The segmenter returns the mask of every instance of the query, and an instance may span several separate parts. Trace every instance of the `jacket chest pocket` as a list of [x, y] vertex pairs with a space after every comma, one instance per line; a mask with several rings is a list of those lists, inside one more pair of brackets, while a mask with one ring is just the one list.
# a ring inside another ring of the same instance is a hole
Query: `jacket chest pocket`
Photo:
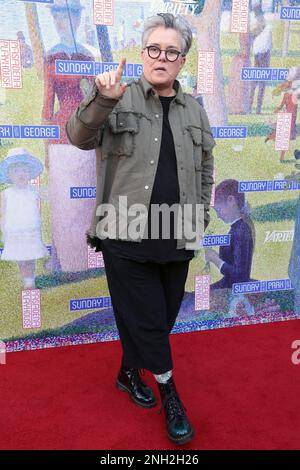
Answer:
[[193, 156], [196, 170], [201, 170], [202, 168], [202, 154], [203, 146], [202, 135], [202, 131], [200, 127], [190, 125], [187, 128], [188, 133], [192, 141], [193, 145]]
[[117, 111], [110, 114], [108, 118], [108, 127], [107, 131], [103, 137], [102, 146], [102, 154], [104, 159], [110, 156], [125, 156], [127, 157], [132, 156], [135, 144], [135, 137], [139, 130], [139, 118], [137, 114], [131, 111]]

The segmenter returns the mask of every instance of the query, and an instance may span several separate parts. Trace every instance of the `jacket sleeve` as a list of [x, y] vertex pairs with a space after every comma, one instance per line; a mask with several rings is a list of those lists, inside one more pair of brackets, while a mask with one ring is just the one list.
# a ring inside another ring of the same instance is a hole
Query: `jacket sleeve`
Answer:
[[212, 189], [212, 185], [214, 184], [213, 174], [214, 170], [214, 157], [212, 151], [213, 147], [216, 145], [205, 109], [201, 106], [200, 108], [201, 112], [201, 118], [203, 134], [203, 140], [202, 169], [201, 202], [204, 206], [204, 218], [205, 228], [208, 226], [210, 219], [209, 211], [210, 207]]
[[108, 116], [119, 100], [106, 97], [100, 94], [95, 83], [94, 83], [92, 91], [80, 104], [70, 117], [65, 126], [67, 136], [71, 144], [83, 150], [90, 150], [95, 148], [100, 145], [103, 127], [104, 124]]

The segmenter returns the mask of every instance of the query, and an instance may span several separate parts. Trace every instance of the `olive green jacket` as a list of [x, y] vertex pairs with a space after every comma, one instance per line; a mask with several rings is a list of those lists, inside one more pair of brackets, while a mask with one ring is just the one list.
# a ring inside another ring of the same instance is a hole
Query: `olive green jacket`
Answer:
[[[116, 206], [119, 195], [127, 195], [128, 207], [133, 204], [143, 204], [149, 209], [151, 195], [158, 163], [162, 133], [163, 112], [159, 97], [143, 74], [140, 79], [129, 83], [125, 92], [121, 99], [113, 99], [102, 96], [94, 83], [92, 91], [81, 103], [71, 116], [66, 125], [67, 136], [71, 144], [83, 150], [96, 149], [96, 165], [97, 177], [96, 204], [90, 228], [87, 233], [88, 243], [101, 249], [99, 233], [96, 229], [100, 217], [95, 213], [99, 204], [110, 203]], [[170, 105], [168, 117], [174, 140], [180, 193], [180, 206], [189, 203], [204, 204], [204, 225], [208, 225], [210, 219], [209, 210], [213, 180], [214, 158], [211, 151], [216, 143], [213, 137], [206, 112], [196, 99], [189, 94], [183, 92], [179, 81], [175, 80], [174, 87], [177, 93]], [[184, 237], [177, 240], [177, 248], [184, 248], [186, 241]]]

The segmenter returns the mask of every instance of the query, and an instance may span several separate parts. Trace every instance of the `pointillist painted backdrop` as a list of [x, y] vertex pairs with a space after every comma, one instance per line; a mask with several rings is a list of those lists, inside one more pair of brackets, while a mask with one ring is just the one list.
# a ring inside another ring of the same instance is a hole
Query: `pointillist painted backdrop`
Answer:
[[[299, 198], [300, 132], [298, 107], [300, 96], [300, 1], [270, 0], [203, 0], [187, 2], [155, 0], [35, 0], [2, 0], [0, 7], [0, 192], [1, 196], [0, 321], [0, 340], [4, 341], [8, 351], [118, 339], [101, 254], [89, 250], [84, 235], [91, 221], [95, 200], [95, 151], [84, 152], [70, 146], [65, 136], [64, 125], [68, 117], [91, 88], [94, 76], [126, 56], [127, 66], [124, 79], [138, 78], [142, 70], [140, 59], [141, 35], [145, 18], [158, 12], [167, 11], [183, 16], [193, 29], [194, 40], [186, 65], [179, 78], [185, 91], [194, 95], [207, 112], [215, 138], [215, 185], [212, 197], [211, 220], [201, 247], [191, 263], [183, 301], [174, 332], [179, 332], [300, 318], [300, 202]], [[233, 213], [239, 220], [231, 226]], [[217, 265], [219, 259], [225, 262], [220, 270]]]

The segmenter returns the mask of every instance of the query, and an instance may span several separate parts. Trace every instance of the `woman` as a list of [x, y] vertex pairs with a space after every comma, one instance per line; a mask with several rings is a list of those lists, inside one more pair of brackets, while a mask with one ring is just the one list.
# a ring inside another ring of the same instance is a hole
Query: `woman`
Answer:
[[[169, 336], [180, 308], [190, 261], [194, 254], [185, 235], [175, 237], [173, 230], [168, 239], [163, 238], [159, 224], [159, 239], [147, 238], [147, 231], [135, 238], [127, 234], [130, 223], [117, 235], [111, 226], [106, 232], [103, 225], [102, 202], [116, 206], [115, 226], [120, 221], [123, 207], [120, 203], [120, 197], [126, 196], [130, 207], [138, 205], [147, 208], [143, 221], [148, 228], [157, 226], [150, 216], [149, 208], [162, 203], [167, 205], [204, 204], [204, 224], [209, 224], [209, 208], [213, 178], [213, 156], [211, 150], [215, 144], [205, 111], [192, 96], [184, 93], [176, 77], [186, 62], [186, 55], [191, 45], [192, 33], [185, 21], [170, 14], [159, 14], [146, 20], [144, 27], [141, 56], [143, 64], [143, 75], [138, 81], [128, 84], [120, 83], [126, 59], [121, 60], [117, 70], [98, 75], [91, 95], [81, 103], [67, 123], [66, 130], [71, 144], [86, 150], [97, 148], [97, 198], [93, 222], [88, 235], [88, 242], [103, 252], [108, 285], [124, 354], [117, 381], [118, 388], [128, 392], [135, 403], [144, 407], [151, 407], [157, 404], [153, 392], [141, 379], [139, 368], [147, 369], [153, 373], [157, 382], [166, 419], [166, 426], [169, 438], [176, 443], [181, 444], [190, 441], [194, 433], [178, 394], [172, 374], [173, 365], [169, 341]], [[191, 221], [194, 228], [196, 222], [194, 214]]]
[[[56, 0], [49, 7], [60, 41], [47, 52], [44, 67], [44, 104], [42, 114], [43, 123], [59, 126], [60, 132], [59, 139], [49, 141], [47, 146], [46, 161], [46, 166], [49, 171], [49, 190], [51, 217], [52, 245], [51, 259], [46, 264], [47, 268], [54, 271], [73, 272], [82, 271], [88, 269], [86, 243], [83, 234], [89, 224], [89, 213], [93, 206], [93, 201], [87, 198], [74, 201], [70, 196], [70, 187], [87, 186], [95, 186], [96, 181], [93, 173], [95, 162], [95, 152], [91, 150], [88, 162], [86, 153], [69, 145], [64, 129], [66, 121], [75, 107], [79, 104], [84, 97], [83, 84], [88, 85], [91, 89], [93, 78], [79, 75], [64, 75], [56, 74], [56, 61], [65, 60], [92, 62], [94, 58], [90, 52], [78, 42], [76, 38], [81, 19], [82, 8], [80, 0]], [[66, 244], [64, 234], [68, 233], [68, 244]], [[74, 220], [79, 221], [74, 231]], [[58, 101], [58, 110], [55, 106]], [[75, 251], [77, 256], [72, 256]]]
[[228, 246], [220, 246], [219, 254], [209, 247], [205, 251], [206, 261], [214, 263], [224, 277], [222, 279], [211, 285], [211, 289], [227, 288], [231, 288], [234, 283], [249, 282], [250, 278], [253, 254], [255, 235], [254, 225], [249, 215], [249, 208], [244, 193], [239, 192], [239, 184], [237, 180], [231, 179], [222, 181], [216, 188], [214, 208], [219, 218], [231, 226], [229, 231], [230, 243]]
[[[283, 92], [284, 94], [281, 102], [274, 111], [274, 113], [278, 113], [284, 108], [284, 112], [291, 114], [291, 120], [290, 133], [289, 140], [296, 140], [297, 136], [297, 131], [296, 124], [297, 118], [298, 102], [300, 91], [300, 67], [294, 66], [289, 70], [288, 75], [285, 81], [279, 84], [272, 92], [272, 96], [278, 96]], [[276, 140], [276, 122], [274, 128], [264, 140], [265, 144], [269, 140]], [[286, 150], [281, 150], [280, 157], [280, 163], [285, 161], [284, 157], [285, 157]]]

